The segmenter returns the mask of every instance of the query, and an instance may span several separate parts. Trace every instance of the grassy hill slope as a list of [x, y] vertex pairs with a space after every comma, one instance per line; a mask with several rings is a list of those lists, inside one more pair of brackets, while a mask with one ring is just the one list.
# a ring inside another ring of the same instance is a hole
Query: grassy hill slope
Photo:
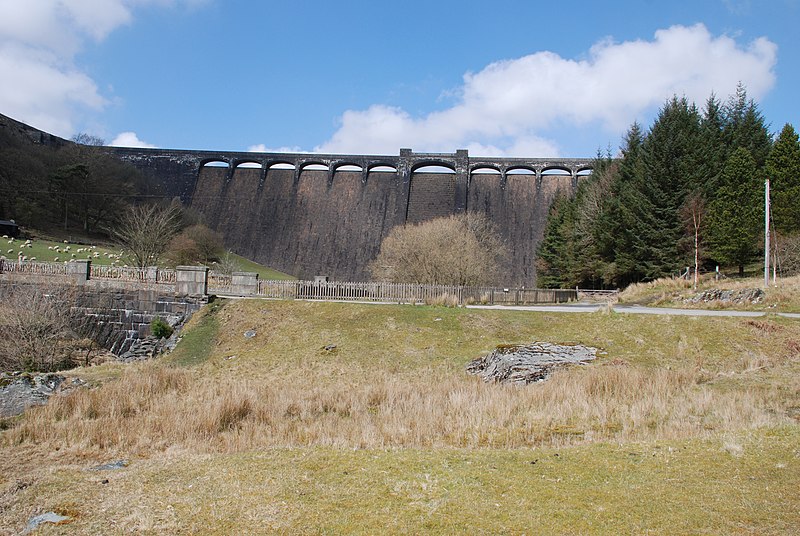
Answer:
[[[77, 372], [97, 387], [60, 398], [5, 425], [0, 440], [0, 527], [17, 532], [33, 514], [50, 510], [73, 516], [73, 522], [57, 531], [88, 534], [124, 531], [234, 533], [483, 533], [788, 533], [800, 527], [800, 498], [794, 491], [800, 472], [797, 444], [800, 439], [800, 322], [777, 318], [749, 319], [632, 316], [603, 313], [575, 315], [397, 306], [243, 300], [215, 303], [194, 317], [176, 351], [155, 362], [129, 366], [107, 365]], [[606, 351], [595, 363], [558, 372], [549, 381], [520, 388], [483, 383], [463, 372], [466, 363], [501, 344], [537, 341], [590, 344]], [[123, 457], [131, 463], [121, 471], [87, 472], [92, 465]]]

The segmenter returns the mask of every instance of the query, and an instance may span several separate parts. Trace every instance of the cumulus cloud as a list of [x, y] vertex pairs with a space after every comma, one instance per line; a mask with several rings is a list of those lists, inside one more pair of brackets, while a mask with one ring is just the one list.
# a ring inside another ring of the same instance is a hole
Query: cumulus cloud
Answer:
[[75, 133], [74, 118], [85, 111], [100, 111], [110, 103], [109, 99], [101, 94], [96, 84], [88, 74], [75, 65], [74, 58], [87, 41], [99, 42], [115, 29], [132, 21], [134, 8], [147, 4], [166, 6], [193, 6], [206, 0], [0, 0], [0, 79], [7, 82], [0, 85], [0, 112], [58, 135], [68, 137]]
[[569, 127], [578, 129], [589, 124], [598, 124], [619, 136], [635, 120], [656, 108], [674, 94], [702, 103], [713, 91], [722, 96], [731, 93], [741, 80], [752, 98], [759, 99], [774, 86], [777, 46], [766, 38], [758, 38], [743, 46], [727, 35], [713, 36], [703, 24], [689, 26], [675, 26], [657, 31], [652, 39], [617, 43], [610, 39], [596, 43], [582, 60], [565, 59], [552, 52], [544, 51], [519, 58], [492, 63], [479, 72], [465, 74], [455, 105], [417, 118], [400, 108], [376, 104], [364, 110], [348, 110], [340, 117], [340, 127], [329, 140], [314, 149], [320, 152], [350, 153], [354, 152], [393, 153], [400, 147], [412, 147], [416, 150], [439, 152], [464, 147], [477, 154], [559, 156], [559, 147], [547, 138], [548, 129]]
[[116, 136], [110, 144], [111, 146], [124, 147], [151, 148], [155, 148], [156, 146], [147, 142], [140, 140], [135, 132], [122, 132]]

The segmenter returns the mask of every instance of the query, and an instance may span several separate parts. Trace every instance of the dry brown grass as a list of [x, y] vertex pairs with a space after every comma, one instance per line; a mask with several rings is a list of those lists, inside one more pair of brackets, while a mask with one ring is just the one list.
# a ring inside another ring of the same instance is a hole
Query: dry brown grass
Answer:
[[[651, 305], [674, 305], [687, 306], [682, 300], [705, 290], [716, 288], [727, 290], [737, 290], [749, 288], [763, 288], [764, 278], [727, 278], [716, 281], [712, 275], [704, 275], [696, 292], [693, 288], [692, 282], [682, 279], [664, 278], [649, 282], [632, 284], [619, 294], [619, 302], [624, 303]], [[766, 297], [763, 303], [754, 306], [747, 304], [725, 304], [721, 303], [697, 304], [701, 307], [730, 307], [740, 309], [772, 309], [780, 311], [800, 311], [800, 276], [793, 276], [779, 279], [771, 284], [766, 291]]]
[[705, 384], [711, 379], [736, 377], [774, 365], [768, 359], [749, 356], [714, 374], [697, 365], [676, 370], [639, 368], [620, 363], [561, 371], [548, 382], [524, 388], [483, 383], [474, 378], [437, 371], [407, 375], [382, 372], [369, 383], [350, 384], [344, 369], [341, 382], [279, 378], [269, 383], [240, 380], [209, 380], [191, 372], [151, 364], [136, 367], [124, 373], [120, 380], [52, 400], [49, 405], [30, 411], [26, 419], [3, 435], [7, 444], [31, 443], [86, 452], [107, 450], [141, 453], [178, 447], [201, 452], [237, 452], [268, 447], [325, 446], [344, 448], [426, 447], [506, 448], [571, 445], [601, 440], [620, 442], [703, 436], [788, 422], [777, 389], [718, 391]]

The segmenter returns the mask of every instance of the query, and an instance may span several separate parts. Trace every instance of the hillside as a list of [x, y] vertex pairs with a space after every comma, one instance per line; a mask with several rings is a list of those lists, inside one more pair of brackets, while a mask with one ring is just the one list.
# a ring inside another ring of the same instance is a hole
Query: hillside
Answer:
[[[792, 492], [800, 475], [796, 449], [800, 436], [800, 323], [792, 320], [630, 316], [604, 313], [573, 315], [421, 307], [242, 300], [233, 302], [217, 301], [192, 320], [175, 352], [157, 361], [133, 366], [105, 365], [75, 372], [97, 387], [59, 398], [17, 420], [4, 422], [0, 438], [0, 527], [17, 532], [33, 514], [52, 510], [72, 517], [69, 525], [54, 529], [76, 534], [131, 531], [167, 534], [178, 532], [257, 533], [374, 533], [464, 532], [545, 533], [788, 533], [800, 527], [800, 498]], [[587, 344], [606, 352], [591, 365], [562, 370], [546, 382], [517, 388], [485, 383], [465, 373], [465, 364], [499, 345], [535, 341]], [[93, 466], [122, 458], [129, 463], [120, 470], [88, 471]]]

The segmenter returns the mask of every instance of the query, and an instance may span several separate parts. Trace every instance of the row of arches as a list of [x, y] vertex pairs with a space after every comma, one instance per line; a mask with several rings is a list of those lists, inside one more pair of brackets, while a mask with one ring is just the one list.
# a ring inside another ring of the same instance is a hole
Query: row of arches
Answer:
[[[503, 168], [498, 166], [476, 165], [470, 169], [469, 174], [520, 175], [548, 175], [587, 176], [592, 173], [592, 168], [588, 166], [574, 170], [561, 166], [553, 166], [537, 169], [531, 166], [520, 165]], [[304, 163], [299, 165], [289, 162], [275, 162], [264, 164], [258, 162], [242, 161], [235, 164], [235, 169], [286, 169], [302, 171], [353, 172], [364, 173], [364, 167], [357, 164], [341, 163], [330, 166], [323, 163]], [[442, 163], [423, 163], [411, 167], [411, 173], [457, 173], [456, 168]], [[367, 165], [367, 173], [378, 172], [387, 172], [398, 173], [397, 167], [387, 164]], [[231, 168], [231, 164], [221, 160], [210, 160], [202, 163], [201, 167]]]
[[[306, 170], [317, 170], [339, 172], [337, 171], [360, 172], [364, 172], [364, 166], [358, 164], [344, 163], [338, 163], [330, 165], [324, 163], [308, 162], [297, 164], [286, 161], [279, 161], [264, 163], [252, 161], [241, 161], [234, 163], [234, 169], [287, 169], [303, 171]], [[375, 164], [367, 165], [367, 172], [397, 172], [398, 168], [390, 164], [377, 163]], [[201, 167], [212, 167], [231, 168], [231, 163], [220, 160], [209, 160], [201, 163]]]

